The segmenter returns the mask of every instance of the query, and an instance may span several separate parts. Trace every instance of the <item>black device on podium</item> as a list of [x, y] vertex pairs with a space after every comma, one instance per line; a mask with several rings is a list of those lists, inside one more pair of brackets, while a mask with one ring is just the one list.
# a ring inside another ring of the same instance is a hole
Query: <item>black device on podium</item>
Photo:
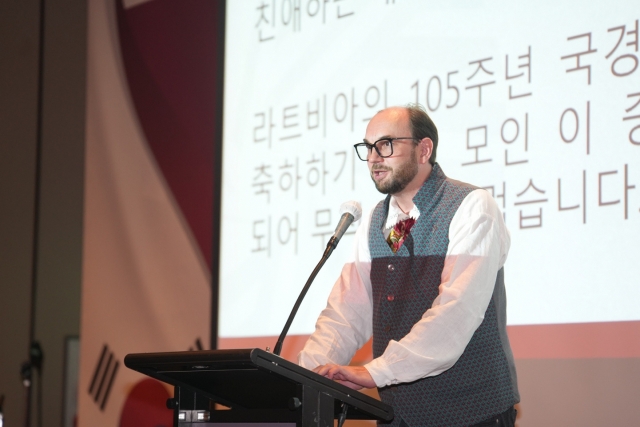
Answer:
[[[345, 415], [347, 419], [365, 419], [389, 421], [393, 419], [393, 411], [391, 407], [371, 397], [328, 379], [284, 359], [272, 353], [259, 349], [244, 349], [240, 350], [221, 350], [128, 354], [123, 361], [127, 367], [174, 386], [175, 390], [174, 398], [167, 403], [174, 411], [174, 427], [204, 427], [222, 423], [287, 423], [305, 427], [333, 427], [335, 419]], [[224, 405], [230, 409], [218, 409], [216, 404]]]

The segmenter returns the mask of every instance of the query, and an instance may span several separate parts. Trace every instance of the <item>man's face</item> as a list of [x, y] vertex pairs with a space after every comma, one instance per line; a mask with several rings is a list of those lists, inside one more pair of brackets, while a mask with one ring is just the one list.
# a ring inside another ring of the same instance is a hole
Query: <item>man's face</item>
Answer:
[[[371, 177], [378, 191], [384, 194], [396, 194], [402, 191], [414, 178], [418, 172], [418, 156], [414, 140], [408, 139], [393, 141], [393, 155], [385, 158], [380, 157], [374, 149], [367, 162]], [[372, 144], [382, 138], [411, 137], [411, 130], [407, 112], [403, 109], [387, 109], [377, 114], [370, 122], [367, 128], [365, 141]]]

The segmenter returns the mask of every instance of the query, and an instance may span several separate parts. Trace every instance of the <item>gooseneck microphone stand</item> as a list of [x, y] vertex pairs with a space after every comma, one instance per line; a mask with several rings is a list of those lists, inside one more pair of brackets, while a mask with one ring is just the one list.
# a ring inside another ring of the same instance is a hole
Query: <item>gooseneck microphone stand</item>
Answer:
[[315, 278], [339, 242], [341, 235], [339, 236], [334, 235], [329, 241], [321, 259], [312, 272], [304, 286], [289, 316], [274, 348], [273, 354], [280, 356], [284, 340], [302, 302], [304, 298]]

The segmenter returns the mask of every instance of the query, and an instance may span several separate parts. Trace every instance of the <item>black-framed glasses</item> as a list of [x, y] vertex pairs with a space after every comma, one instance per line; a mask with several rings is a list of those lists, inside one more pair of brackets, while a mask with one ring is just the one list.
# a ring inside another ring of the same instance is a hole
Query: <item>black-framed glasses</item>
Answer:
[[365, 142], [355, 144], [354, 147], [360, 160], [367, 161], [373, 150], [374, 149], [381, 158], [390, 157], [393, 153], [393, 143], [397, 140], [412, 140], [417, 141], [417, 138], [409, 137], [399, 137], [395, 138], [382, 138], [376, 141], [372, 144]]

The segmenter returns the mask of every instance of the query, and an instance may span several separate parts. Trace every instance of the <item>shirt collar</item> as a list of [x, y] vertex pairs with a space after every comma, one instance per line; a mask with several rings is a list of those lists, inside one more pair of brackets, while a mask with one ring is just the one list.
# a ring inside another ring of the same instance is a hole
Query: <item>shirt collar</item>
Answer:
[[420, 212], [418, 208], [415, 204], [411, 210], [408, 215], [403, 212], [398, 205], [396, 198], [394, 196], [390, 196], [389, 209], [387, 216], [387, 219], [385, 225], [385, 229], [390, 229], [394, 227], [397, 223], [404, 220], [408, 218], [418, 219]]

